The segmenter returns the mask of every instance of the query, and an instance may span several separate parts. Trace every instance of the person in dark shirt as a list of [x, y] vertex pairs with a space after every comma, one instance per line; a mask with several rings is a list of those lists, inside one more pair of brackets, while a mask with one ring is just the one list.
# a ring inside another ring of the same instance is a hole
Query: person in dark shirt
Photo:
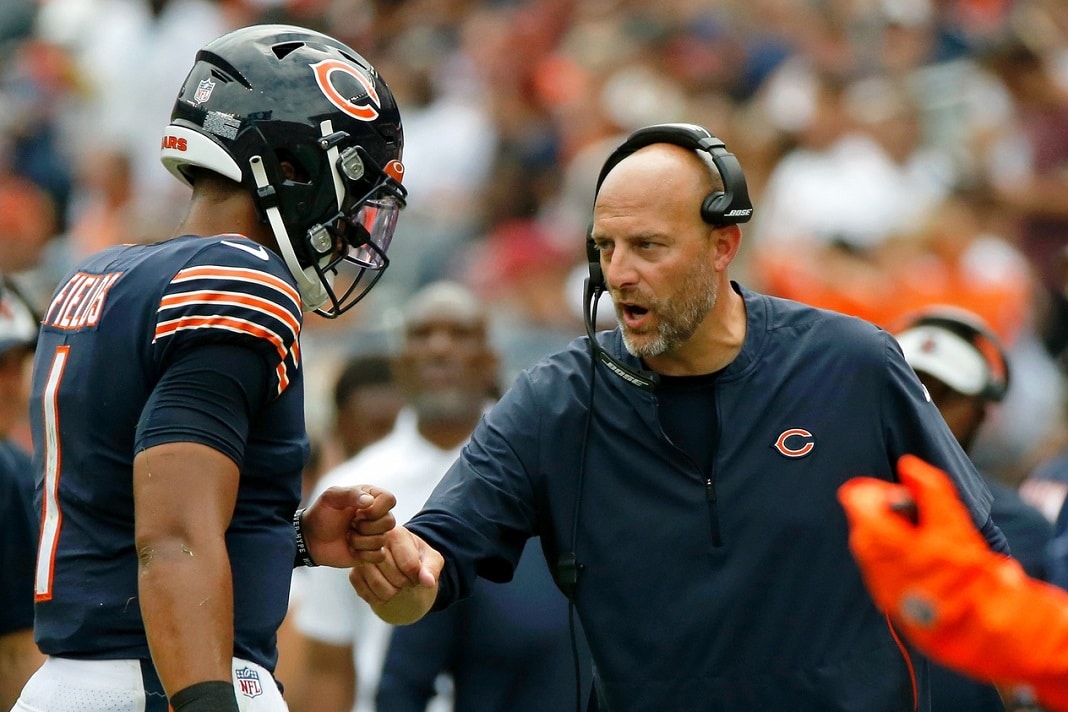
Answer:
[[[978, 315], [960, 309], [936, 306], [915, 315], [897, 336], [906, 359], [916, 372], [953, 433], [965, 450], [970, 451], [990, 410], [1005, 396], [1010, 384], [1010, 373], [1008, 356], [999, 339]], [[1036, 509], [1025, 503], [1015, 490], [993, 478], [983, 475], [994, 497], [990, 515], [1005, 535], [1011, 552], [1030, 576], [1042, 580], [1047, 579], [1047, 550], [1053, 535], [1053, 525]], [[1002, 712], [1006, 705], [996, 687], [978, 682], [944, 666], [932, 665], [932, 712]]]
[[15, 437], [15, 429], [25, 424], [28, 401], [28, 378], [27, 365], [32, 356], [37, 333], [36, 318], [23, 300], [8, 285], [0, 293], [0, 523], [0, 570], [3, 574], [0, 578], [0, 710], [10, 710], [22, 686], [43, 660], [33, 638], [33, 591], [34, 565], [37, 540], [37, 519], [33, 507], [33, 474], [31, 458]]
[[[991, 494], [888, 333], [863, 320], [754, 292], [727, 276], [752, 210], [739, 162], [710, 131], [687, 123], [639, 128], [611, 154], [600, 172], [589, 235], [588, 333], [522, 373], [483, 419], [420, 512], [387, 535], [387, 560], [354, 567], [349, 581], [387, 623], [409, 623], [471, 595], [476, 580], [509, 581], [528, 540], [536, 536], [560, 588], [568, 594], [589, 645], [595, 669], [592, 708], [617, 712], [671, 710], [830, 712], [926, 712], [930, 709], [926, 661], [901, 644], [868, 593], [847, 544], [847, 519], [837, 501], [838, 486], [861, 472], [890, 482], [900, 457], [915, 452], [947, 470], [964, 498], [977, 535], [996, 551], [1008, 549], [989, 513]], [[593, 334], [597, 298], [609, 292], [619, 328]]]

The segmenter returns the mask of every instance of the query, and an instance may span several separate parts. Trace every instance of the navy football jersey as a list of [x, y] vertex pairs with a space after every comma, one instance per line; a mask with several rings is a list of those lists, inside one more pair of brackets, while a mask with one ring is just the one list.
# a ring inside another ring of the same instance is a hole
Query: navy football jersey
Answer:
[[[169, 441], [199, 441], [224, 451], [240, 465], [240, 481], [236, 507], [226, 536], [234, 587], [235, 654], [274, 670], [275, 632], [286, 611], [295, 543], [290, 519], [299, 503], [301, 475], [308, 453], [303, 404], [303, 384], [298, 339], [303, 317], [295, 284], [280, 257], [238, 234], [213, 237], [181, 237], [157, 244], [114, 247], [90, 257], [60, 282], [44, 315], [34, 364], [31, 409], [37, 482], [35, 504], [42, 520], [35, 582], [36, 638], [43, 652], [62, 656], [113, 659], [150, 657], [138, 603], [137, 559], [134, 542], [133, 463], [136, 450]], [[248, 438], [219, 448], [219, 434], [201, 440], [192, 427], [138, 441], [138, 423], [156, 384], [176, 356], [191, 347], [221, 344], [251, 349], [266, 362], [271, 396], [264, 408], [248, 413]]]

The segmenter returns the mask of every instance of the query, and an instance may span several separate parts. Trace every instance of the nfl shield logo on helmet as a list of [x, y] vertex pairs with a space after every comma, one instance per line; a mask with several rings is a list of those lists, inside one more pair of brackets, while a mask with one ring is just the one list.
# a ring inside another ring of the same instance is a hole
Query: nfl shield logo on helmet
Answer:
[[216, 85], [217, 84], [209, 79], [206, 79], [199, 82], [197, 89], [194, 95], [194, 101], [199, 104], [206, 102], [210, 97]]
[[252, 698], [259, 696], [263, 692], [258, 671], [252, 669], [248, 666], [235, 670], [235, 678], [240, 692], [247, 697]]

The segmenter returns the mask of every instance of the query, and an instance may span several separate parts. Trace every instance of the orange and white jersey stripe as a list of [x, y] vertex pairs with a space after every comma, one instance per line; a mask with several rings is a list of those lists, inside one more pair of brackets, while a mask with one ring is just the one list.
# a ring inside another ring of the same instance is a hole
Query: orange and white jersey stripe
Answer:
[[[237, 237], [217, 242], [200, 256], [202, 263], [186, 265], [174, 275], [160, 300], [153, 342], [159, 344], [169, 339], [224, 338], [250, 339], [249, 343], [268, 349], [275, 364], [279, 395], [290, 383], [292, 370], [300, 367], [299, 336], [302, 324], [302, 313], [299, 294], [289, 281], [270, 271], [269, 262], [256, 257], [256, 253], [245, 246], [255, 244]], [[225, 250], [226, 246], [243, 248]]]

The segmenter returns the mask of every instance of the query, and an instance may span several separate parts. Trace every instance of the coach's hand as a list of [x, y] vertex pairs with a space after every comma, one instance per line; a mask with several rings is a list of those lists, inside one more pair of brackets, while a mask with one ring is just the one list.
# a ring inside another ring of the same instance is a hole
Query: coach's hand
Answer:
[[350, 574], [350, 581], [356, 591], [382, 620], [393, 625], [403, 625], [417, 621], [430, 610], [437, 596], [439, 578], [445, 562], [442, 555], [418, 536], [402, 526], [391, 531], [385, 536], [384, 559], [377, 563], [362, 562], [354, 566]]
[[395, 495], [383, 489], [367, 485], [351, 487], [332, 487], [326, 490], [304, 511], [302, 522], [304, 541], [310, 555], [316, 564], [344, 568], [363, 562], [380, 562], [384, 560], [385, 534], [397, 525], [391, 510], [396, 504]]

